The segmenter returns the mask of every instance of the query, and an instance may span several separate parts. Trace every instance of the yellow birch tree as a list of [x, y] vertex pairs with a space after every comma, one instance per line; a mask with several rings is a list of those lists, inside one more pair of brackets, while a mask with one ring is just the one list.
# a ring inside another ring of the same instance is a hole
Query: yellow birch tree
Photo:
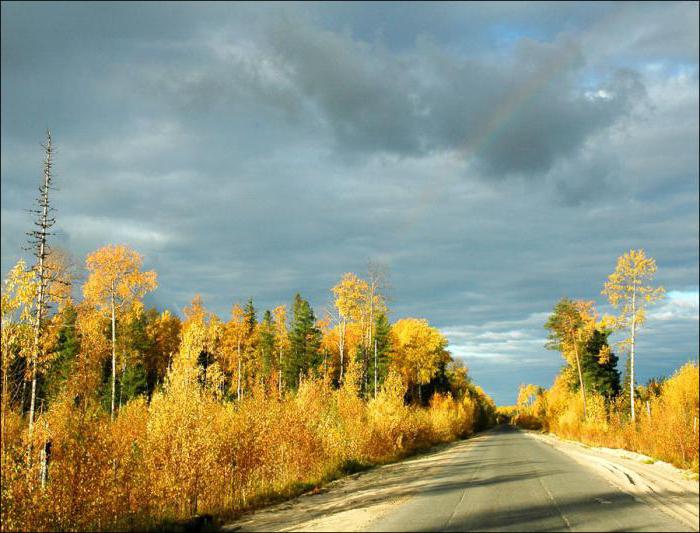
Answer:
[[637, 329], [646, 322], [646, 307], [650, 304], [663, 298], [665, 291], [663, 287], [652, 287], [651, 282], [657, 269], [654, 258], [646, 257], [645, 250], [631, 250], [618, 258], [616, 268], [605, 283], [601, 294], [607, 296], [611, 305], [620, 311], [615, 320], [616, 329], [629, 331], [629, 336], [623, 340], [623, 344], [628, 345], [630, 350], [630, 410], [632, 422], [635, 422], [635, 389], [634, 368], [636, 337]]
[[142, 262], [142, 256], [137, 252], [124, 245], [108, 245], [88, 255], [86, 262], [88, 277], [83, 287], [83, 293], [85, 300], [104, 312], [108, 313], [111, 319], [112, 349], [112, 372], [111, 417], [114, 418], [116, 381], [116, 315], [126, 310], [136, 302], [140, 301], [144, 295], [157, 287], [157, 274], [153, 271], [141, 272]]

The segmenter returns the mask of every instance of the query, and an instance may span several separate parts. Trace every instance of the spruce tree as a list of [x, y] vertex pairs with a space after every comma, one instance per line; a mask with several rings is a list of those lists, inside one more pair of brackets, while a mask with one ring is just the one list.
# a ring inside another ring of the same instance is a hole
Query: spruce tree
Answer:
[[321, 338], [321, 332], [316, 326], [315, 316], [310, 304], [297, 293], [293, 303], [293, 314], [290, 335], [290, 353], [285, 370], [285, 381], [292, 388], [298, 388], [300, 377], [304, 375], [310, 370], [317, 370], [321, 362], [320, 350]]
[[[374, 330], [374, 343], [369, 361], [369, 376], [370, 380], [374, 380], [376, 375], [376, 386], [377, 390], [381, 387], [388, 373], [390, 340], [389, 336], [391, 327], [388, 319], [384, 313], [380, 313], [375, 319]], [[375, 358], [376, 360], [376, 370], [375, 367]], [[374, 389], [372, 391], [374, 396]]]
[[275, 331], [271, 312], [266, 310], [261, 323], [259, 339], [261, 355], [262, 355], [262, 371], [264, 379], [267, 379], [271, 374], [276, 344], [275, 339]]
[[593, 391], [604, 396], [609, 399], [617, 395], [620, 390], [620, 375], [617, 369], [618, 357], [610, 351], [607, 339], [610, 333], [595, 330], [583, 349], [582, 362], [582, 368], [585, 385], [587, 390]]

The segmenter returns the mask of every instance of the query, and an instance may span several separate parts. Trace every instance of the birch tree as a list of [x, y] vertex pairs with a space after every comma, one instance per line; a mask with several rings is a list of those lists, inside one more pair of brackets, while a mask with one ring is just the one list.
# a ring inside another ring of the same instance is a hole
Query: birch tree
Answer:
[[153, 271], [141, 271], [142, 263], [142, 258], [140, 254], [124, 245], [108, 245], [87, 256], [86, 263], [88, 278], [83, 287], [83, 294], [86, 301], [108, 314], [111, 320], [112, 376], [111, 405], [111, 417], [114, 418], [115, 408], [116, 374], [116, 325], [117, 315], [122, 313], [135, 303], [140, 301], [145, 295], [157, 287], [157, 274]]
[[553, 313], [548, 320], [544, 327], [550, 330], [549, 340], [546, 346], [550, 349], [555, 349], [560, 351], [569, 364], [575, 367], [579, 381], [579, 387], [582, 400], [584, 420], [587, 416], [586, 388], [583, 377], [582, 362], [582, 355], [584, 347], [591, 337], [596, 327], [596, 315], [593, 306], [593, 302], [587, 301], [574, 301], [564, 298], [556, 305]]
[[278, 395], [282, 396], [283, 384], [283, 374], [284, 356], [288, 353], [290, 345], [287, 324], [287, 310], [286, 305], [281, 305], [272, 310], [274, 328], [275, 344], [277, 353]]
[[340, 366], [340, 382], [342, 382], [344, 370], [344, 356], [346, 352], [346, 338], [348, 322], [352, 322], [361, 321], [363, 317], [363, 301], [366, 295], [369, 291], [369, 287], [366, 281], [362, 280], [353, 273], [345, 273], [336, 286], [331, 289], [335, 296], [335, 300], [334, 304], [337, 309], [340, 320], [339, 344]]
[[602, 294], [608, 297], [610, 304], [620, 312], [614, 321], [615, 329], [628, 331], [629, 336], [623, 340], [622, 344], [629, 346], [630, 362], [630, 411], [632, 422], [635, 422], [635, 399], [634, 395], [635, 383], [634, 374], [636, 338], [637, 329], [643, 326], [646, 320], [646, 307], [664, 297], [665, 291], [663, 287], [653, 287], [651, 283], [657, 268], [654, 258], [646, 257], [644, 249], [632, 250], [618, 258], [616, 268], [605, 283]]

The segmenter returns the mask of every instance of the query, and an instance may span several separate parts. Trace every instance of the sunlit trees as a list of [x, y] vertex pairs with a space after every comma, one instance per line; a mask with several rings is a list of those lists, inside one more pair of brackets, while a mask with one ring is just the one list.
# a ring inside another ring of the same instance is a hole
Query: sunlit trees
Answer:
[[605, 283], [602, 294], [607, 296], [611, 304], [620, 311], [616, 319], [616, 325], [618, 329], [624, 329], [629, 331], [629, 336], [624, 342], [629, 345], [630, 353], [630, 412], [633, 423], [635, 419], [634, 376], [634, 364], [637, 329], [645, 324], [646, 316], [646, 306], [664, 297], [664, 289], [660, 287], [655, 287], [651, 285], [657, 267], [654, 259], [646, 256], [644, 250], [632, 250], [618, 258], [616, 268]]
[[10, 384], [9, 375], [11, 366], [18, 354], [26, 359], [31, 351], [33, 340], [32, 322], [33, 318], [33, 308], [37, 292], [37, 285], [36, 277], [32, 271], [27, 271], [24, 261], [20, 260], [10, 271], [2, 284], [1, 307], [1, 315], [2, 325], [0, 329], [1, 334], [2, 364], [2, 443], [3, 456], [5, 448], [5, 423], [10, 391]]
[[338, 284], [331, 289], [335, 296], [335, 300], [334, 304], [337, 309], [340, 320], [339, 343], [340, 365], [340, 380], [342, 383], [345, 363], [345, 354], [348, 353], [346, 340], [347, 334], [347, 326], [349, 322], [358, 322], [362, 319], [363, 309], [363, 300], [365, 296], [369, 291], [369, 287], [367, 283], [352, 273], [345, 273]]
[[233, 382], [236, 386], [235, 393], [237, 399], [241, 400], [242, 396], [243, 378], [243, 359], [245, 348], [246, 335], [247, 327], [245, 321], [245, 313], [243, 309], [238, 303], [232, 306], [230, 319], [224, 326], [222, 345], [223, 354], [226, 360], [226, 369], [231, 376], [235, 376], [231, 383], [231, 389], [233, 389]]
[[377, 369], [378, 347], [375, 338], [376, 317], [387, 312], [385, 297], [383, 293], [386, 282], [386, 273], [384, 269], [381, 265], [371, 262], [368, 266], [368, 280], [366, 283], [366, 291], [363, 298], [364, 308], [362, 315], [363, 322], [366, 321], [366, 326], [365, 341], [362, 348], [363, 370], [363, 385], [366, 391], [368, 388], [368, 381], [374, 377], [374, 394], [376, 397], [377, 392], [378, 374], [376, 371], [372, 377], [371, 367]]
[[112, 348], [112, 380], [111, 403], [111, 416], [114, 417], [115, 407], [116, 379], [116, 324], [117, 314], [122, 312], [142, 298], [147, 293], [155, 289], [157, 285], [156, 280], [157, 276], [154, 271], [141, 272], [142, 258], [139, 253], [123, 245], [108, 245], [87, 256], [86, 263], [88, 277], [83, 287], [84, 298], [103, 312], [109, 313], [111, 320]]
[[180, 342], [181, 322], [179, 318], [168, 310], [159, 313], [154, 308], [146, 312], [146, 331], [149, 341], [144, 358], [150, 392], [154, 391], [156, 385], [163, 382], [167, 370], [175, 354], [179, 348]]
[[289, 355], [290, 345], [287, 327], [287, 310], [285, 305], [279, 305], [272, 311], [275, 337], [277, 362], [278, 386], [278, 394], [281, 395], [283, 388], [283, 369], [286, 364], [286, 360]]
[[596, 323], [596, 317], [593, 308], [593, 302], [579, 301], [572, 301], [565, 298], [557, 303], [545, 326], [550, 332], [547, 347], [561, 352], [567, 361], [575, 368], [578, 375], [579, 385], [583, 408], [583, 415], [585, 419], [587, 413], [586, 404], [586, 392], [581, 361], [583, 349], [595, 331]]
[[428, 383], [437, 373], [440, 363], [446, 362], [449, 358], [449, 354], [446, 350], [447, 341], [439, 331], [429, 325], [426, 319], [405, 318], [398, 321], [393, 325], [391, 331], [394, 341], [392, 355], [392, 365], [403, 377], [408, 385], [417, 387], [419, 399], [422, 403], [422, 386]]
[[[82, 288], [83, 300], [73, 301], [69, 283], [74, 279], [67, 254], [45, 255], [47, 278], [45, 303], [59, 301], [56, 313], [42, 317], [42, 358], [36, 362], [43, 375], [37, 385], [40, 401], [31, 435], [22, 414], [8, 394], [11, 385], [29, 384], [26, 360], [32, 361], [38, 276], [20, 263], [10, 273], [2, 289], [2, 448], [2, 529], [146, 529], [201, 513], [222, 513], [247, 507], [261, 495], [293, 495], [303, 483], [316, 483], [345, 472], [348, 465], [388, 461], [424, 446], [465, 436], [487, 421], [494, 408], [487, 396], [470, 382], [465, 369], [448, 367], [447, 340], [424, 320], [408, 319], [390, 326], [378, 276], [368, 283], [350, 275], [339, 295], [345, 323], [336, 325], [328, 314], [318, 321], [311, 304], [297, 293], [288, 319], [285, 305], [264, 313], [259, 323], [251, 298], [244, 307], [233, 305], [231, 319], [224, 325], [197, 295], [183, 311], [184, 321], [170, 312], [144, 308], [142, 298], [156, 286], [156, 273], [142, 271], [141, 255], [125, 246], [107, 246], [87, 256], [88, 277]], [[406, 400], [407, 386], [420, 388], [438, 375], [448, 383], [441, 391], [431, 390], [422, 406], [414, 393]], [[346, 370], [341, 381], [340, 353], [357, 355], [345, 360]], [[39, 461], [27, 460], [26, 445], [39, 452]]]

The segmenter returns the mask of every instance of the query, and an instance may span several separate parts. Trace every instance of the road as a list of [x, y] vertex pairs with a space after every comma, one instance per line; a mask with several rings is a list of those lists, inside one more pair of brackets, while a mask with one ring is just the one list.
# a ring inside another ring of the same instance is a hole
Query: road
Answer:
[[335, 483], [321, 494], [305, 496], [294, 501], [259, 512], [225, 528], [234, 531], [276, 530], [295, 531], [607, 531], [694, 531], [686, 525], [613, 486], [591, 469], [558, 450], [514, 428], [503, 426], [472, 439], [451, 445], [435, 453], [379, 468]]

